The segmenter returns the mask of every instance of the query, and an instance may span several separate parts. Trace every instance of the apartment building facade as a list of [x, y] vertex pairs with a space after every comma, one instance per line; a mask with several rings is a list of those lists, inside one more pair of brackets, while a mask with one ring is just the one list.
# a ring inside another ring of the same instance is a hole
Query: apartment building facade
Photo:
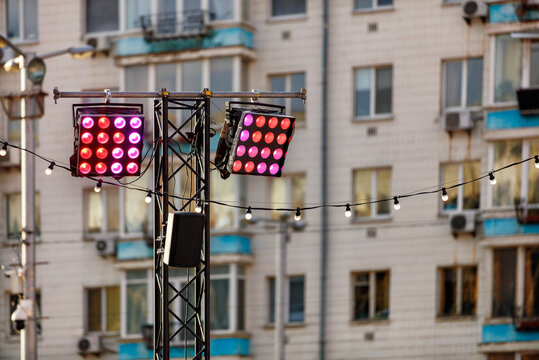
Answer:
[[[447, 187], [485, 174], [504, 165], [539, 154], [539, 118], [532, 105], [517, 100], [531, 94], [539, 83], [538, 8], [515, 1], [478, 1], [463, 19], [463, 0], [328, 0], [328, 42], [324, 46], [324, 3], [320, 0], [86, 0], [74, 1], [0, 0], [0, 31], [26, 50], [38, 53], [89, 43], [98, 50], [91, 59], [75, 60], [62, 57], [48, 59], [43, 90], [119, 90], [154, 91], [164, 88], [175, 91], [272, 89], [279, 90], [307, 89], [307, 103], [290, 99], [280, 102], [298, 121], [281, 179], [233, 176], [224, 181], [212, 171], [212, 199], [235, 204], [301, 207], [322, 203], [322, 184], [327, 183], [327, 203], [346, 204]], [[347, 218], [343, 209], [328, 209], [326, 222], [320, 210], [304, 211], [305, 231], [291, 233], [287, 247], [286, 358], [301, 359], [331, 359], [437, 359], [530, 360], [539, 359], [539, 231], [537, 217], [539, 171], [529, 162], [496, 173], [497, 185], [491, 185], [486, 179], [447, 191], [447, 202], [435, 194], [401, 199], [401, 210], [394, 210], [391, 201], [355, 207]], [[38, 355], [43, 359], [70, 359], [92, 355], [105, 359], [151, 359], [140, 329], [153, 321], [152, 249], [148, 246], [153, 222], [144, 194], [106, 185], [96, 194], [93, 182], [58, 171], [47, 177], [42, 171], [49, 165], [36, 160], [37, 276], [39, 315]], [[276, 229], [244, 225], [241, 210], [211, 205], [212, 257], [211, 298], [212, 356], [223, 359], [271, 359], [274, 353]], [[20, 156], [12, 149], [0, 161], [0, 264], [15, 270], [20, 250]], [[50, 95], [46, 100], [44, 117], [38, 121], [37, 152], [65, 163], [73, 150], [71, 104], [80, 102], [62, 99], [56, 106]], [[8, 319], [20, 299], [11, 278], [0, 279], [0, 360], [19, 357], [19, 336]], [[0, 115], [0, 139], [15, 143], [20, 139], [19, 123]], [[182, 358], [192, 339], [183, 333], [172, 345], [172, 358]], [[18, 75], [0, 73], [0, 92], [17, 91]], [[212, 118], [216, 125], [223, 122], [225, 101], [212, 100]], [[173, 269], [170, 280], [179, 286], [191, 276], [186, 270]], [[181, 196], [189, 182], [179, 174], [171, 186]], [[83, 337], [99, 345], [85, 353], [77, 347]], [[327, 143], [327, 174], [321, 167], [323, 137]], [[253, 212], [256, 217], [275, 218], [276, 212]], [[144, 176], [135, 184], [150, 188], [150, 176]], [[327, 55], [327, 84], [324, 88], [323, 55]], [[171, 121], [179, 121], [185, 114], [172, 112]], [[324, 134], [323, 112], [327, 112], [327, 130]]]

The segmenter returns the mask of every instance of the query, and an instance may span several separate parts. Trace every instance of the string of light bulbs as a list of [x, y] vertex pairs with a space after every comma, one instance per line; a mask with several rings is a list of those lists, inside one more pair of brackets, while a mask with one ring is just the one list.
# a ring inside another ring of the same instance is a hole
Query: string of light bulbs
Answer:
[[[250, 221], [253, 217], [253, 211], [275, 211], [290, 212], [294, 213], [294, 221], [301, 221], [301, 212], [323, 208], [344, 208], [344, 215], [349, 219], [352, 215], [352, 207], [374, 204], [393, 201], [393, 208], [397, 211], [401, 209], [400, 199], [408, 198], [417, 196], [441, 193], [441, 198], [445, 203], [449, 198], [447, 191], [453, 189], [476, 182], [488, 177], [490, 184], [494, 186], [496, 183], [496, 178], [494, 174], [511, 167], [519, 165], [534, 160], [535, 168], [539, 169], [539, 155], [534, 155], [528, 158], [508, 164], [498, 169], [493, 169], [487, 173], [476, 178], [468, 180], [448, 186], [444, 186], [433, 190], [413, 192], [401, 195], [396, 195], [381, 199], [357, 202], [353, 202], [329, 204], [326, 203], [309, 206], [292, 208], [284, 207], [265, 207], [233, 204], [221, 201], [213, 200], [197, 199], [195, 205], [195, 212], [200, 213], [203, 211], [203, 205], [207, 205], [211, 204], [238, 209], [245, 210], [245, 219]], [[134, 185], [129, 184], [116, 183], [91, 176], [84, 176], [96, 182], [94, 189], [95, 192], [100, 192], [104, 184], [116, 186], [131, 190], [145, 192], [146, 196], [144, 200], [147, 204], [151, 203], [153, 196], [160, 196], [167, 195], [175, 199], [189, 201], [193, 198], [155, 191]], [[0, 149], [0, 157], [6, 156], [8, 147], [24, 151], [50, 164], [45, 170], [45, 174], [50, 175], [55, 167], [61, 168], [71, 173], [71, 169], [59, 162], [43, 156], [14, 144], [9, 144], [6, 140], [0, 139], [0, 143], [4, 144]]]

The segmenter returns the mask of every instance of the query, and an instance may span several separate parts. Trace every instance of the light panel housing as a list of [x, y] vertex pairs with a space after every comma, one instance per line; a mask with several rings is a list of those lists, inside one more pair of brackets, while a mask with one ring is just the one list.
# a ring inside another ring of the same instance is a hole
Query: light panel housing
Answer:
[[70, 160], [72, 176], [92, 176], [101, 177], [110, 176], [114, 177], [133, 176], [139, 176], [141, 171], [141, 162], [143, 142], [144, 120], [142, 105], [138, 104], [98, 104], [98, 106], [92, 104], [88, 106], [80, 105], [74, 105], [74, 132], [75, 136], [74, 153]]
[[226, 178], [231, 174], [237, 174], [280, 177], [281, 175], [289, 144], [294, 132], [295, 118], [278, 112], [261, 109], [232, 108], [227, 109], [227, 120], [222, 130], [216, 155], [215, 164], [221, 173], [221, 177]]

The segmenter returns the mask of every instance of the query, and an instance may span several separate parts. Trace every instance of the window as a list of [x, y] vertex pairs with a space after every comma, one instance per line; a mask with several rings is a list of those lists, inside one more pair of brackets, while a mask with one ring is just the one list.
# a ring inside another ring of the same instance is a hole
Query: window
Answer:
[[[21, 195], [22, 194], [18, 193], [6, 195], [6, 205], [7, 227], [7, 236], [8, 240], [20, 239], [21, 235], [22, 223], [22, 212]], [[41, 217], [40, 210], [40, 197], [39, 193], [35, 193], [35, 231], [37, 238], [40, 234]]]
[[[87, 235], [91, 236], [97, 234], [115, 234], [120, 233], [126, 236], [133, 235], [140, 236], [150, 233], [150, 208], [144, 201], [146, 194], [140, 191], [133, 191], [126, 189], [122, 189], [115, 187], [103, 187], [101, 191], [97, 193], [92, 189], [88, 189], [84, 191], [86, 227]], [[147, 173], [134, 183], [143, 188], [149, 188], [150, 173]]]
[[[291, 276], [286, 279], [285, 289], [286, 287], [285, 299], [289, 299], [284, 303], [284, 311], [287, 316], [286, 321], [290, 323], [301, 323], [305, 321], [305, 278], [302, 274], [301, 276]], [[272, 277], [269, 280], [269, 323], [275, 323], [275, 311], [276, 279]]]
[[226, 20], [234, 18], [234, 0], [210, 0], [210, 16], [211, 20]]
[[[36, 329], [37, 334], [39, 335], [42, 333], [41, 318], [41, 296], [39, 292], [36, 295], [36, 305], [34, 310], [35, 312], [34, 316], [37, 320]], [[13, 313], [16, 309], [21, 299], [23, 299], [23, 294], [10, 294], [9, 297], [9, 319]], [[16, 329], [16, 324], [9, 320], [10, 335], [19, 335], [20, 331]]]
[[370, 117], [374, 117], [382, 115], [386, 116], [391, 114], [392, 110], [392, 67], [386, 66], [387, 67], [365, 68], [359, 68], [355, 70], [355, 117], [361, 118]]
[[477, 266], [454, 266], [452, 267], [446, 267], [439, 269], [440, 283], [440, 299], [438, 312], [439, 316], [472, 315], [476, 315], [477, 291]]
[[86, 327], [88, 332], [120, 332], [120, 286], [112, 286], [110, 287], [86, 289], [87, 306]]
[[149, 316], [151, 315], [149, 311], [150, 307], [150, 296], [151, 272], [144, 269], [138, 270], [130, 270], [125, 272], [125, 279], [122, 290], [124, 294], [122, 297], [123, 301], [121, 314], [122, 314], [123, 335], [126, 336], [132, 335], [141, 336], [141, 326], [152, 322]]
[[212, 330], [227, 330], [231, 331], [244, 330], [245, 326], [245, 316], [244, 312], [245, 298], [245, 271], [243, 266], [234, 264], [228, 265], [215, 265], [211, 267], [210, 294], [210, 325]]
[[508, 102], [517, 100], [515, 91], [520, 85], [520, 81], [522, 69], [522, 44], [521, 40], [512, 38], [508, 35], [498, 35], [495, 39], [495, 55], [494, 98], [494, 102]]
[[[298, 91], [302, 88], [305, 88], [305, 73], [295, 73], [286, 75], [270, 76], [271, 88], [272, 91]], [[305, 123], [305, 105], [301, 99], [275, 99], [274, 103], [278, 105], [286, 106], [286, 113], [295, 117], [297, 123]]]
[[[480, 185], [478, 181], [455, 188], [447, 190], [448, 200], [444, 202], [441, 202], [442, 207], [442, 211], [457, 211], [478, 209], [480, 204]], [[463, 163], [449, 164], [443, 165], [441, 168], [441, 183], [447, 187], [469, 180], [478, 178], [480, 175], [480, 161], [468, 161]]]
[[[210, 59], [210, 89], [213, 91], [232, 91], [234, 74], [233, 67], [234, 59], [231, 57], [221, 57], [219, 58], [214, 58]], [[222, 125], [225, 115], [225, 105], [226, 99], [212, 99], [211, 106], [212, 121]]]
[[[354, 185], [354, 202], [358, 203], [362, 202], [373, 201], [379, 199], [389, 198], [391, 193], [391, 169], [362, 169], [353, 171]], [[356, 218], [375, 217], [386, 217], [390, 215], [390, 202], [385, 202], [356, 206], [355, 209], [354, 214]]]
[[[492, 195], [492, 205], [496, 207], [505, 206], [513, 206], [515, 201], [519, 201], [529, 208], [536, 208], [539, 204], [539, 173], [534, 167], [534, 162], [532, 161], [521, 166], [512, 167], [504, 170], [503, 176], [496, 176], [497, 184], [491, 187]], [[494, 142], [492, 147], [493, 155], [493, 164], [492, 168], [500, 168], [506, 165], [539, 153], [539, 139], [521, 140], [510, 140]]]
[[466, 60], [448, 61], [444, 63], [444, 108], [462, 108], [467, 107], [480, 106], [482, 102], [482, 80], [483, 58], [471, 58]]
[[360, 272], [352, 274], [353, 310], [352, 320], [383, 319], [388, 319], [389, 315], [389, 271], [372, 271], [370, 272]]
[[[227, 180], [223, 180], [220, 176], [219, 172], [213, 171], [210, 175], [210, 183], [212, 191], [212, 200], [223, 202], [235, 202], [237, 199], [235, 181]], [[237, 213], [236, 209], [229, 207], [221, 206], [212, 203], [210, 206], [211, 215], [210, 220], [210, 226], [214, 229], [225, 229], [235, 227], [237, 224]]]
[[297, 15], [306, 13], [306, 4], [307, 0], [272, 0], [272, 16], [277, 17], [275, 16]]
[[[305, 203], [305, 196], [306, 178], [304, 174], [297, 175], [290, 175], [277, 178], [270, 178], [271, 204], [276, 207], [287, 207], [294, 208], [298, 207], [302, 208]], [[280, 211], [274, 211], [272, 215], [273, 219], [278, 219], [280, 215]]]
[[530, 65], [529, 63], [530, 75], [529, 86], [534, 87], [539, 86], [539, 42], [532, 42], [530, 48]]
[[119, 0], [86, 0], [86, 33], [106, 32], [110, 32], [119, 30]]
[[354, 0], [354, 9], [357, 10], [363, 10], [372, 9], [385, 8], [392, 7], [393, 5], [393, 0]]
[[515, 248], [511, 248], [507, 249], [494, 249], [493, 290], [492, 315], [495, 317], [510, 317], [514, 315], [515, 305], [515, 290], [516, 276], [517, 252]]
[[525, 288], [523, 310], [523, 316], [528, 317], [535, 317], [539, 316], [539, 246], [525, 249], [525, 266], [524, 270], [525, 278]]
[[12, 40], [22, 41], [26, 40], [30, 41], [38, 39], [38, 25], [37, 16], [38, 0], [6, 0], [5, 2], [6, 10], [6, 23], [7, 37]]

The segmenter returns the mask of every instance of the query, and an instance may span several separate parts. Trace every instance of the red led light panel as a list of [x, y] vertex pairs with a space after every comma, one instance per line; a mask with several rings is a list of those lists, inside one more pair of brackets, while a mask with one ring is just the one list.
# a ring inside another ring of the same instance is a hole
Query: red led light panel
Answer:
[[251, 110], [242, 112], [235, 135], [234, 141], [230, 150], [227, 169], [231, 173], [264, 176], [280, 177], [286, 156], [290, 140], [293, 134], [295, 118], [287, 115], [269, 113], [259, 113]]
[[93, 106], [89, 107], [83, 107], [78, 110], [75, 123], [75, 151], [74, 158], [77, 164], [73, 163], [73, 174], [77, 176], [108, 176], [119, 177], [140, 175], [143, 140], [144, 116], [137, 107]]

